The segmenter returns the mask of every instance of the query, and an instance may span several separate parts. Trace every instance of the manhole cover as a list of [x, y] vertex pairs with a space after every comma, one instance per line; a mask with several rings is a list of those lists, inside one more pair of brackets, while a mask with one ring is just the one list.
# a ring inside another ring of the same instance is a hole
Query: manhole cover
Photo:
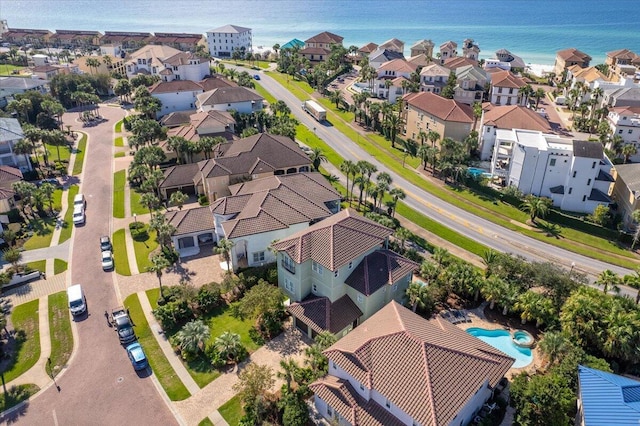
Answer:
[[117, 379], [117, 383], [120, 383], [124, 381], [124, 377], [118, 377]]

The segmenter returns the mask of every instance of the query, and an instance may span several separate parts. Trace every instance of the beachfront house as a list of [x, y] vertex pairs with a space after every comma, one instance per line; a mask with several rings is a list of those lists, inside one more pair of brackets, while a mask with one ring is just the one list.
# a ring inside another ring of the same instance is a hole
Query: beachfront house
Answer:
[[496, 106], [487, 102], [483, 104], [483, 110], [478, 131], [479, 137], [480, 157], [482, 161], [491, 161], [494, 152], [494, 148], [497, 129], [504, 129], [509, 130], [516, 129], [523, 129], [548, 133], [553, 133], [553, 129], [549, 121], [540, 114], [528, 108], [517, 105], [510, 105]]
[[475, 43], [473, 39], [464, 39], [462, 47], [462, 56], [476, 61], [479, 59], [480, 47]]
[[640, 164], [636, 163], [634, 164], [623, 164], [615, 165], [611, 171], [615, 182], [611, 191], [611, 197], [616, 203], [616, 212], [622, 219], [622, 223], [626, 231], [633, 231], [639, 224], [634, 221], [632, 213], [640, 209]]
[[389, 50], [393, 51], [404, 54], [404, 42], [396, 38], [392, 38], [384, 42], [378, 46], [379, 51], [380, 50]]
[[445, 61], [449, 59], [454, 58], [458, 56], [457, 48], [457, 44], [453, 41], [447, 41], [439, 46], [439, 58], [442, 65]]
[[325, 31], [305, 40], [305, 45], [299, 52], [301, 55], [312, 63], [317, 63], [326, 61], [331, 54], [332, 46], [337, 45], [342, 45], [343, 39], [341, 36]]
[[312, 338], [322, 331], [328, 331], [338, 336], [342, 336], [375, 313], [392, 300], [402, 301], [414, 271], [420, 265], [386, 249], [392, 230], [361, 216], [351, 209], [346, 209], [286, 238], [272, 243], [272, 248], [278, 252], [278, 284], [291, 301], [287, 309], [294, 318], [294, 325], [305, 334]]
[[14, 118], [10, 118], [0, 117], [0, 165], [6, 165], [18, 168], [22, 173], [32, 171], [32, 166], [28, 156], [14, 153], [14, 147], [18, 142], [24, 138], [22, 128], [18, 120]]
[[440, 94], [442, 90], [446, 85], [451, 71], [438, 63], [432, 63], [422, 68], [420, 75], [420, 92], [429, 92], [437, 94]]
[[521, 91], [527, 84], [523, 79], [515, 75], [509, 71], [497, 71], [489, 74], [491, 79], [490, 102], [495, 105], [517, 105], [526, 106], [528, 100], [527, 97], [521, 95]]
[[609, 77], [617, 76], [620, 77], [629, 77], [633, 78], [640, 69], [640, 56], [628, 49], [621, 49], [605, 53], [606, 57], [605, 64], [609, 65]]
[[433, 58], [433, 53], [434, 45], [433, 41], [424, 39], [416, 42], [410, 48], [410, 56], [414, 57], [423, 54], [429, 58]]
[[553, 71], [558, 79], [560, 78], [565, 70], [574, 65], [578, 65], [582, 68], [588, 67], [592, 58], [584, 52], [582, 52], [575, 48], [569, 48], [557, 52]]
[[455, 70], [457, 83], [455, 88], [454, 99], [459, 102], [471, 105], [477, 102], [483, 102], [484, 88], [489, 80], [487, 73], [480, 67], [473, 65], [467, 65], [458, 68]]
[[318, 413], [328, 421], [340, 425], [396, 426], [417, 425], [468, 425], [492, 395], [494, 389], [513, 364], [514, 359], [440, 317], [426, 320], [394, 301], [392, 301], [322, 353], [328, 358], [328, 375], [312, 383], [310, 387], [314, 394], [314, 403]]
[[217, 58], [231, 58], [234, 51], [240, 52], [242, 56], [247, 53], [253, 53], [252, 42], [252, 29], [233, 25], [226, 25], [206, 32], [206, 38], [209, 49], [210, 55]]
[[148, 45], [141, 48], [130, 55], [125, 62], [126, 66], [126, 74], [129, 79], [139, 74], [158, 76], [163, 81], [185, 80], [200, 81], [210, 74], [209, 65], [209, 61], [190, 52], [183, 52], [170, 46], [162, 45]]
[[368, 57], [370, 66], [377, 70], [384, 64], [391, 61], [399, 59], [404, 61], [404, 55], [400, 52], [392, 50], [382, 49], [377, 48], [376, 50], [372, 52]]
[[375, 51], [378, 47], [379, 46], [375, 43], [371, 42], [363, 46], [358, 49], [357, 54], [362, 58], [366, 57], [368, 58], [371, 53]]
[[602, 145], [598, 142], [571, 139], [535, 131], [519, 129], [497, 129], [495, 139], [491, 172], [494, 177], [502, 178], [503, 184], [516, 187], [523, 193], [551, 198], [554, 206], [571, 212], [592, 213], [598, 205], [608, 206], [612, 201], [608, 194], [614, 180], [611, 175], [612, 163], [604, 153]]
[[406, 92], [410, 83], [412, 74], [417, 70], [417, 66], [411, 64], [404, 59], [397, 59], [383, 63], [377, 70], [377, 76], [374, 82], [374, 91], [379, 98], [386, 98], [390, 104], [394, 104], [398, 98], [402, 97]]
[[405, 124], [405, 137], [419, 141], [421, 132], [428, 134], [431, 131], [437, 132], [441, 138], [450, 138], [462, 142], [471, 132], [474, 120], [473, 111], [469, 105], [428, 92], [411, 93], [404, 96], [402, 113]]
[[[607, 143], [607, 149], [622, 153], [623, 146], [631, 144], [636, 148], [636, 153], [625, 158], [625, 162], [640, 162], [640, 106], [630, 107], [625, 106], [610, 108], [606, 120], [611, 130], [610, 137]], [[614, 146], [614, 136], [618, 141], [619, 146]]]

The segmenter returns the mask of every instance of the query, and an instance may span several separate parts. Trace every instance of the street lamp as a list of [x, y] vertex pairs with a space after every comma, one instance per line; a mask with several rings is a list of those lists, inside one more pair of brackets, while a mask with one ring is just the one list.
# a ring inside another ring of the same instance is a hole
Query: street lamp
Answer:
[[133, 213], [134, 222], [137, 223], [137, 214], [135, 213]]
[[572, 272], [576, 265], [575, 261], [574, 263], [573, 261], [571, 264], [571, 267], [569, 275], [570, 277], [572, 274]]
[[62, 391], [61, 390], [60, 386], [57, 383], [55, 379], [55, 376], [51, 365], [51, 361], [50, 357], [48, 357], [47, 366], [49, 371], [48, 372], [49, 376], [51, 377], [58, 392]]

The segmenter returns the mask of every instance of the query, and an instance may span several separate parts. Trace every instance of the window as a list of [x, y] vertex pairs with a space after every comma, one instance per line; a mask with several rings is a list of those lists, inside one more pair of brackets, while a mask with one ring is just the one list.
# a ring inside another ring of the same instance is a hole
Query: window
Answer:
[[618, 134], [622, 134], [623, 132], [622, 128], [621, 130], [618, 131]]
[[592, 161], [592, 169], [594, 169], [596, 165], [596, 164], [595, 160], [593, 163]]
[[628, 131], [628, 134], [632, 134], [633, 132], [632, 128], [631, 130], [630, 128]]
[[314, 261], [312, 261], [312, 270], [318, 274], [318, 275], [322, 275], [323, 273], [323, 266], [318, 263]]
[[265, 258], [265, 252], [263, 251], [259, 251], [261, 252], [254, 252], [253, 255], [253, 262], [255, 263], [260, 262], [264, 262]]
[[352, 269], [353, 265], [353, 262], [349, 262], [348, 267], [350, 269]]
[[335, 278], [339, 277], [339, 270], [335, 270], [337, 271], [334, 271], [334, 276]]
[[364, 391], [364, 385], [361, 383], [359, 384], [360, 390]]
[[332, 417], [333, 416], [333, 412], [331, 407], [328, 404], [327, 406], [327, 413], [329, 417]]
[[398, 284], [395, 284], [393, 287], [393, 292], [396, 292], [398, 289]]
[[591, 179], [588, 179], [587, 185], [589, 186], [591, 183]]
[[293, 287], [294, 289], [294, 285], [292, 281], [286, 278], [284, 278], [284, 285], [285, 289], [289, 292], [292, 293], [294, 292]]
[[315, 284], [312, 284], [312, 291], [314, 294], [317, 293], [317, 284], [313, 283]]
[[358, 294], [357, 297], [357, 302], [361, 304], [361, 302], [362, 304], [364, 299], [363, 296], [361, 294]]
[[586, 195], [584, 195], [582, 199], [583, 202], [587, 201], [586, 200]]
[[391, 405], [390, 401], [387, 399], [385, 403], [386, 408], [389, 409], [390, 409]]
[[577, 173], [577, 171], [574, 171], [572, 175], [573, 178], [575, 178]]
[[282, 266], [288, 271], [294, 274], [295, 274], [295, 265], [292, 259], [292, 258], [285, 254], [284, 255], [282, 259]]
[[568, 191], [569, 196], [572, 192], [572, 187], [570, 187]]
[[553, 157], [550, 161], [550, 166], [555, 166], [556, 162], [556, 159], [554, 158]]

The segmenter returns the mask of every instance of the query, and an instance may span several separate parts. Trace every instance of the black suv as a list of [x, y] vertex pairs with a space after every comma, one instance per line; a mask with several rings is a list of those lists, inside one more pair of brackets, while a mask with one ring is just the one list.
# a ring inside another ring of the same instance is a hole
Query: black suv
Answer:
[[107, 236], [102, 236], [100, 239], [100, 245], [101, 251], [112, 251], [112, 245], [109, 237]]

